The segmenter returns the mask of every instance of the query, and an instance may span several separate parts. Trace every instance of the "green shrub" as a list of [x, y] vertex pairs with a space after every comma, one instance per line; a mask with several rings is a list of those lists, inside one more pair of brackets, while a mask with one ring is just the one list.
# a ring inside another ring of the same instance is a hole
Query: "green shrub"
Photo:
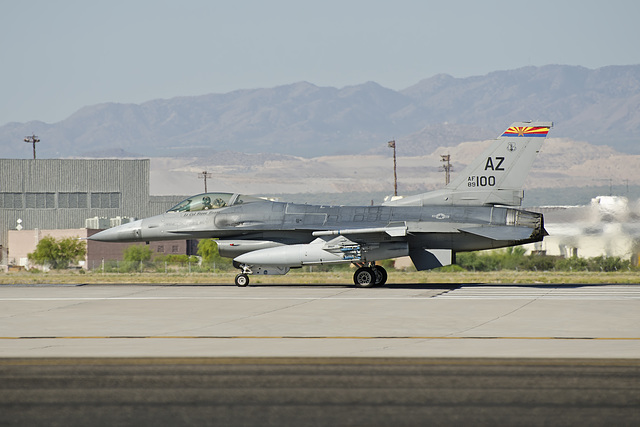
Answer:
[[589, 263], [588, 259], [583, 258], [579, 258], [576, 256], [568, 258], [563, 258], [556, 261], [556, 269], [560, 271], [587, 271], [588, 269]]
[[198, 255], [202, 257], [201, 268], [205, 271], [211, 271], [220, 270], [225, 271], [233, 269], [233, 264], [231, 259], [222, 257], [219, 254], [217, 243], [212, 239], [201, 239], [198, 244]]
[[593, 271], [598, 271], [611, 272], [630, 269], [630, 261], [626, 260], [623, 260], [619, 257], [612, 257], [598, 256], [600, 257], [589, 258], [589, 269]]
[[456, 264], [452, 264], [452, 265], [445, 266], [434, 269], [433, 271], [442, 272], [460, 272], [469, 271], [464, 268]]
[[39, 241], [34, 252], [28, 254], [29, 261], [39, 265], [49, 265], [54, 269], [60, 269], [67, 268], [72, 261], [77, 262], [86, 256], [86, 242], [82, 241], [77, 238], [68, 238], [56, 239], [50, 236], [46, 236]]
[[545, 255], [531, 255], [524, 257], [525, 261], [522, 265], [523, 269], [531, 271], [550, 271], [554, 270], [558, 258]]
[[500, 265], [497, 257], [488, 253], [474, 252], [456, 253], [456, 264], [465, 269], [471, 271], [494, 271], [499, 269]]
[[123, 253], [123, 257], [125, 261], [131, 262], [135, 262], [139, 263], [148, 262], [151, 258], [153, 252], [148, 246], [144, 245], [132, 245], [127, 247]]

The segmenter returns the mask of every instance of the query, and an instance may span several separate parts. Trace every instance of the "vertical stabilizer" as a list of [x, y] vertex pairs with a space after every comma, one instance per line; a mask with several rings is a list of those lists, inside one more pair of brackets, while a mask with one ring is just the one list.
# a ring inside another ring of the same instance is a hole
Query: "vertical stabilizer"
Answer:
[[445, 204], [476, 205], [499, 205], [520, 206], [524, 195], [522, 188], [525, 180], [548, 132], [553, 125], [553, 122], [518, 122], [513, 124], [503, 133], [477, 158], [462, 171], [451, 183], [441, 190], [409, 197], [384, 204], [391, 205], [440, 205]]

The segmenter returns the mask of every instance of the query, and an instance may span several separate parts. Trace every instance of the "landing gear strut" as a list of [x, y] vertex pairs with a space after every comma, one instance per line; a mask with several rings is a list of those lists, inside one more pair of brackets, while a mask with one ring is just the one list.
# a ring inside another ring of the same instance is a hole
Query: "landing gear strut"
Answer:
[[360, 266], [355, 272], [353, 277], [356, 287], [367, 288], [375, 286], [381, 286], [385, 284], [388, 276], [386, 271], [383, 267], [374, 265], [373, 263], [369, 266]]

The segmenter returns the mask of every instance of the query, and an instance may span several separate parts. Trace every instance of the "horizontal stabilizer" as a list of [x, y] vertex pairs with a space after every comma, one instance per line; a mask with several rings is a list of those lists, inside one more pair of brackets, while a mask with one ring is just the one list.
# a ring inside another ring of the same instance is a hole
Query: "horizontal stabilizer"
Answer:
[[428, 270], [452, 264], [453, 262], [453, 254], [452, 250], [446, 249], [424, 249], [413, 249], [409, 251], [409, 255], [414, 265], [418, 271]]
[[459, 229], [459, 231], [476, 235], [493, 240], [506, 241], [513, 241], [524, 240], [530, 238], [534, 231], [533, 229], [528, 227], [506, 226], [482, 226], [478, 227], [475, 227]]

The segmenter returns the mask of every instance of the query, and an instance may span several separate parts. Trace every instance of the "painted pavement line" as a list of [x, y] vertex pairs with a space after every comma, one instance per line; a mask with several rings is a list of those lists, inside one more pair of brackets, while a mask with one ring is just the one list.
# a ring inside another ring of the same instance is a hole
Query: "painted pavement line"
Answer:
[[257, 336], [249, 335], [245, 336], [229, 335], [198, 335], [170, 336], [154, 335], [150, 336], [120, 335], [113, 335], [111, 336], [20, 336], [10, 337], [8, 336], [0, 337], [0, 340], [63, 340], [65, 339], [72, 340], [119, 339], [219, 339], [223, 340], [234, 339], [249, 339], [266, 340], [275, 339], [298, 340], [373, 340], [377, 339], [392, 340], [574, 340], [629, 341], [640, 341], [640, 337], [590, 337], [568, 336], [450, 336], [289, 336], [285, 335], [281, 336]]

